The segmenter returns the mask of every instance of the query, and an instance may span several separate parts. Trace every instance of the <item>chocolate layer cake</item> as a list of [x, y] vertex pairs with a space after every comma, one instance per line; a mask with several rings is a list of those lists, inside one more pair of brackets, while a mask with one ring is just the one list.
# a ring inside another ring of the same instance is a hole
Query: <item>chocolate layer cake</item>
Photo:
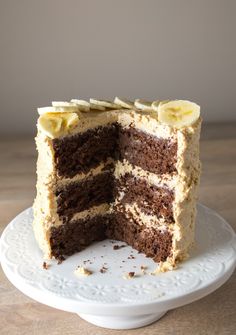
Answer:
[[113, 102], [90, 99], [90, 103], [82, 100], [73, 100], [69, 102], [54, 102], [52, 107], [39, 108], [38, 131], [36, 141], [38, 153], [37, 172], [37, 194], [34, 204], [34, 230], [36, 238], [46, 258], [61, 258], [82, 250], [93, 242], [109, 238], [123, 241], [160, 263], [163, 269], [172, 269], [177, 262], [187, 257], [188, 252], [194, 241], [194, 230], [196, 195], [200, 172], [199, 151], [199, 138], [201, 122], [199, 105], [183, 100], [146, 102], [139, 99], [133, 102], [117, 98]]

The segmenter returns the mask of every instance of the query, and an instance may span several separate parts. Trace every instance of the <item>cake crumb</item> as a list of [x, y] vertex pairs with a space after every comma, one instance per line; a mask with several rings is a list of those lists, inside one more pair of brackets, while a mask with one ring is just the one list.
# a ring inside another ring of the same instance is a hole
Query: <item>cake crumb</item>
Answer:
[[126, 245], [114, 245], [113, 248], [113, 250], [118, 250], [122, 248], [126, 247]]
[[75, 275], [78, 276], [88, 276], [92, 274], [92, 271], [88, 270], [88, 269], [81, 266], [78, 266], [76, 270], [74, 272]]
[[104, 266], [101, 266], [103, 267], [99, 270], [102, 274], [103, 273], [107, 272], [108, 268]]
[[142, 264], [140, 268], [142, 273], [142, 274], [146, 274], [147, 266], [143, 265]]
[[160, 273], [163, 273], [169, 271], [175, 270], [177, 268], [176, 264], [172, 264], [168, 262], [160, 262], [158, 267], [152, 272], [149, 274], [154, 275], [156, 275]]
[[88, 260], [84, 260], [83, 263], [83, 264], [90, 263], [88, 264], [93, 264], [93, 263], [89, 258]]
[[48, 263], [44, 262], [43, 263], [43, 269], [47, 270], [50, 266]]
[[57, 259], [59, 261], [57, 263], [58, 265], [62, 263], [65, 259], [64, 257], [60, 255]]
[[135, 277], [135, 272], [128, 272], [130, 273], [126, 273], [123, 277], [125, 279], [131, 279]]
[[130, 259], [135, 259], [135, 256], [131, 255], [127, 258]]

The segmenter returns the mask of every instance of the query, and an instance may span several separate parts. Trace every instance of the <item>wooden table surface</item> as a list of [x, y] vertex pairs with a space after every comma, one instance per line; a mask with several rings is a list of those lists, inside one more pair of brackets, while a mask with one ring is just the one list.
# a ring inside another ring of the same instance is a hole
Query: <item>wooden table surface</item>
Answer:
[[[14, 287], [6, 278], [0, 269], [0, 335], [20, 334], [49, 335], [60, 334], [66, 335], [81, 334], [140, 334], [144, 335], [157, 334], [236, 334], [236, 273], [218, 290], [206, 297], [196, 302], [168, 312], [164, 317], [157, 322], [149, 326], [134, 330], [120, 331], [98, 328], [81, 319], [77, 315], [57, 310], [38, 303], [25, 296]], [[236, 231], [236, 123], [226, 124], [207, 124], [203, 128], [201, 143], [201, 156], [203, 167], [200, 190], [200, 202], [214, 209], [228, 221]], [[31, 206], [35, 193], [35, 167], [36, 155], [33, 135], [28, 137], [0, 138], [0, 233], [12, 218], [27, 207]]]

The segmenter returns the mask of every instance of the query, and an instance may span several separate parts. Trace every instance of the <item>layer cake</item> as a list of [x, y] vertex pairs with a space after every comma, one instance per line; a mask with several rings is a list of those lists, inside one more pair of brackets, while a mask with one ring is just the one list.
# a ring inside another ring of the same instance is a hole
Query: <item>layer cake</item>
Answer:
[[194, 241], [194, 232], [197, 190], [200, 172], [199, 149], [199, 138], [201, 122], [199, 105], [181, 100], [148, 102], [139, 99], [134, 102], [116, 98], [114, 102], [92, 99], [88, 102], [81, 100], [73, 100], [69, 102], [53, 102], [51, 107], [39, 108], [38, 131], [36, 139], [38, 153], [37, 170], [37, 194], [34, 204], [34, 220], [33, 225], [36, 238], [40, 247], [43, 251], [45, 259], [52, 258], [61, 259], [80, 251], [93, 242], [108, 238], [123, 241], [159, 263], [163, 270], [173, 269], [178, 262], [186, 258]]

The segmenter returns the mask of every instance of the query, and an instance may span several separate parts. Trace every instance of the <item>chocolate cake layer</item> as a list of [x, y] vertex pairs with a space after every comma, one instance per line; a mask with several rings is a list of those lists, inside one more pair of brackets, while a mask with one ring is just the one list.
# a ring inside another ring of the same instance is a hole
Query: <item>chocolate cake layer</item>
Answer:
[[53, 139], [53, 148], [55, 152], [55, 163], [58, 176], [71, 178], [80, 173], [87, 173], [90, 169], [98, 166], [100, 162], [104, 161], [108, 158], [112, 158], [116, 159], [119, 156], [121, 160], [125, 159], [132, 164], [140, 167], [147, 171], [160, 174], [171, 173], [176, 171], [175, 167], [177, 154], [177, 143], [169, 139], [158, 138], [142, 131], [136, 129], [132, 127], [123, 129], [116, 123], [109, 125], [95, 128], [69, 137]]
[[132, 127], [128, 128], [122, 129], [119, 130], [119, 148], [120, 160], [125, 159], [132, 164], [138, 166], [147, 171], [159, 174], [170, 174], [176, 172], [177, 152], [177, 142], [167, 139], [158, 138], [149, 134], [136, 129]]
[[113, 201], [114, 178], [112, 172], [106, 171], [91, 178], [81, 180], [77, 182], [73, 182], [69, 183], [64, 186], [57, 189], [55, 194], [57, 203], [57, 212], [61, 218], [65, 221], [69, 220], [75, 213], [91, 208], [89, 207], [97, 206], [103, 203], [109, 203]]
[[94, 129], [88, 130], [86, 132], [77, 134], [69, 137], [53, 139], [53, 148], [55, 152], [55, 163], [57, 172], [59, 176], [72, 178], [79, 173], [87, 173], [91, 168], [95, 168], [101, 162], [110, 157], [115, 157], [117, 150], [118, 126], [116, 123], [102, 127], [98, 127]]
[[131, 215], [127, 218], [125, 214], [121, 212], [116, 212], [115, 214], [97, 215], [91, 218], [90, 217], [69, 222], [58, 227], [52, 227], [51, 230], [50, 243], [52, 251], [52, 256], [59, 259], [63, 256], [68, 256], [80, 251], [93, 242], [102, 240], [108, 238], [123, 241], [127, 243], [138, 251], [145, 253], [147, 257], [153, 258], [155, 262], [165, 261], [171, 253], [172, 241], [172, 235], [167, 231], [163, 232], [152, 227], [139, 226]]
[[156, 229], [152, 227], [147, 227], [143, 225], [139, 225], [130, 213], [127, 219], [127, 213], [119, 212], [117, 211], [110, 220], [111, 221], [107, 228], [106, 234], [108, 238], [119, 240], [125, 242], [137, 250], [146, 254], [147, 257], [153, 258], [155, 262], [165, 261], [167, 257], [171, 255], [172, 241], [172, 236], [170, 232], [166, 231], [162, 232], [161, 230]]
[[106, 238], [105, 232], [106, 230], [106, 225], [108, 218], [105, 214], [104, 216], [98, 215], [91, 218], [88, 218], [72, 221], [62, 225], [56, 228], [52, 226], [51, 231], [50, 244], [51, 246], [52, 254], [55, 258], [59, 259], [63, 256], [68, 256], [82, 250], [87, 246], [96, 241], [102, 240]]
[[174, 199], [174, 192], [168, 188], [155, 186], [156, 185], [149, 185], [145, 179], [141, 178], [135, 178], [131, 173], [126, 173], [119, 178], [115, 180], [114, 198], [119, 197], [119, 193], [122, 192], [123, 196], [119, 201], [122, 204], [131, 204], [136, 203], [142, 212], [148, 215], [154, 215], [158, 218], [164, 217], [166, 223], [174, 223], [172, 203]]

